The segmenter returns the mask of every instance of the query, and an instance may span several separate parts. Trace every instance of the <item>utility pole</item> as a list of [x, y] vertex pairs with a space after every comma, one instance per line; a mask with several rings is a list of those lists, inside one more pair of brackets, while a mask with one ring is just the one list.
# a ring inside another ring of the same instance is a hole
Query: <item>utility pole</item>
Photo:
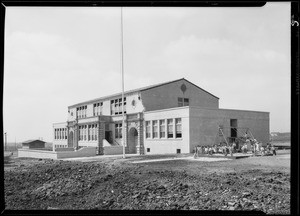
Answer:
[[124, 75], [123, 58], [123, 17], [122, 6], [121, 8], [121, 64], [122, 82], [122, 136], [123, 154], [123, 158], [125, 158], [125, 141], [124, 143], [125, 135], [125, 124], [124, 107]]

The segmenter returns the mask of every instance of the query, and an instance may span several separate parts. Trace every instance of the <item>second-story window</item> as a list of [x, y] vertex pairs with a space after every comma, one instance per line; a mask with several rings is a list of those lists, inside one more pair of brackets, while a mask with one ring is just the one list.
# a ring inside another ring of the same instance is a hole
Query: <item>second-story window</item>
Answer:
[[[122, 98], [117, 98], [119, 99], [111, 100], [111, 115], [115, 115], [122, 114]], [[124, 97], [124, 113], [126, 113], [126, 97]]]
[[82, 118], [86, 117], [87, 109], [87, 105], [83, 106], [81, 106], [76, 108], [76, 112], [77, 118]]
[[189, 106], [189, 98], [180, 98], [179, 96], [178, 101], [178, 107], [185, 106]]
[[93, 104], [93, 115], [96, 116], [101, 115], [102, 114], [102, 110], [103, 102], [101, 102]]

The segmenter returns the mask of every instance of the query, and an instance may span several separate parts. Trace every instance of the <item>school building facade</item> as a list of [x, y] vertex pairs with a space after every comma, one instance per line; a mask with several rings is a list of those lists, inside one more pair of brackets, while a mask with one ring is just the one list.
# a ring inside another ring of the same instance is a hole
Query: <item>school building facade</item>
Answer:
[[[123, 140], [126, 153], [135, 154], [191, 153], [196, 145], [211, 145], [220, 141], [220, 135], [219, 127], [222, 128], [223, 137], [227, 137], [229, 142], [240, 136], [242, 132], [249, 131], [259, 142], [266, 143], [269, 141], [269, 112], [248, 111], [242, 110], [219, 109], [219, 98], [206, 91], [187, 80], [183, 78], [177, 80], [124, 92], [124, 114], [125, 118], [124, 125], [122, 123], [122, 93], [83, 102], [68, 107], [68, 118], [67, 122], [53, 124], [53, 128], [54, 138], [53, 142], [54, 148], [71, 147], [86, 147], [90, 146], [97, 147], [98, 154], [105, 154], [104, 148], [114, 148], [122, 145]], [[121, 130], [125, 130], [124, 137]]]

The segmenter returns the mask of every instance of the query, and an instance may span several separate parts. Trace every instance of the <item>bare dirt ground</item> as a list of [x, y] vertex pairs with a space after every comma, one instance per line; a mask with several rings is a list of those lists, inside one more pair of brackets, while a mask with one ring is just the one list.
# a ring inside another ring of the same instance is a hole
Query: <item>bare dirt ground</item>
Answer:
[[[151, 210], [158, 209], [162, 210], [177, 209], [208, 210], [259, 210], [269, 214], [290, 214], [290, 164], [289, 151], [278, 151], [278, 156], [252, 157], [248, 158], [213, 162], [192, 160], [178, 160], [178, 157], [189, 157], [193, 155], [138, 156], [125, 158], [115, 157], [98, 157], [94, 160], [67, 161], [17, 158], [13, 156], [5, 165], [5, 193], [6, 209], [135, 209]], [[177, 160], [158, 161], [149, 163], [131, 163], [137, 161], [170, 158], [177, 158]]]

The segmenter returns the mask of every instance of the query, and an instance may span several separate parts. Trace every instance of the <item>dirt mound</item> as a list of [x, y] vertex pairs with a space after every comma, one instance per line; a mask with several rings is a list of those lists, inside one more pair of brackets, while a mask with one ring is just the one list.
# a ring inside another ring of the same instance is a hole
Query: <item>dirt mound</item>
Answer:
[[288, 173], [279, 171], [269, 171], [257, 169], [225, 173], [196, 173], [183, 170], [176, 170], [166, 169], [162, 164], [161, 168], [136, 164], [127, 163], [123, 160], [95, 162], [77, 162], [42, 160], [35, 160], [31, 165], [21, 164], [13, 169], [5, 170], [5, 190], [6, 208], [11, 209], [136, 209], [182, 209], [205, 210], [260, 210], [266, 213], [275, 213], [290, 214], [290, 177]]

